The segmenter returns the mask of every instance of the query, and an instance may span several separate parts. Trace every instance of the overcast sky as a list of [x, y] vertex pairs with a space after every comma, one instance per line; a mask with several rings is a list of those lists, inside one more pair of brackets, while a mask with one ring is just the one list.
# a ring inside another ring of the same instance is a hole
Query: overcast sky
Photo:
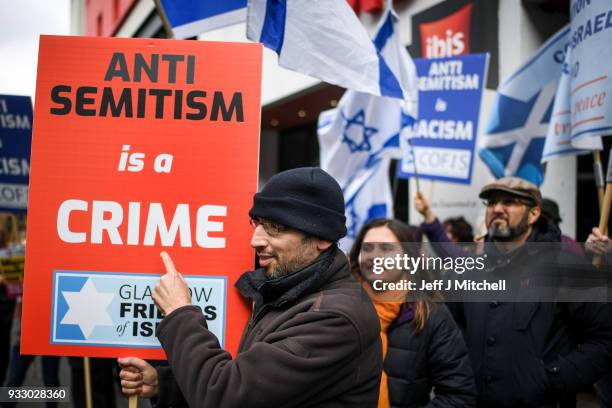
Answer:
[[28, 95], [34, 97], [38, 48], [38, 39], [40, 34], [52, 34], [65, 35], [70, 33], [70, 0], [7, 0], [2, 2], [2, 12], [0, 12], [0, 94], [21, 95]]

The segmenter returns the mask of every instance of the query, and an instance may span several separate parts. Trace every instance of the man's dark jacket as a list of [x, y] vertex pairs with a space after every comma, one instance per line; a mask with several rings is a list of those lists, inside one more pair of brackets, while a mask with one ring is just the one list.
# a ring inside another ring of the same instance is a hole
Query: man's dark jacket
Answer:
[[[612, 367], [612, 313], [610, 305], [603, 303], [521, 302], [499, 302], [483, 303], [468, 302], [461, 304], [449, 304], [459, 325], [463, 327], [478, 388], [478, 406], [483, 407], [576, 407], [575, 395], [578, 390], [590, 387]], [[489, 260], [493, 265], [492, 280], [524, 271], [557, 275], [564, 273], [563, 267], [546, 253], [532, 253], [524, 246], [507, 257], [501, 257], [495, 261]], [[529, 242], [555, 242], [559, 240], [559, 231], [550, 225], [538, 223], [529, 238]]]
[[206, 327], [205, 320], [199, 308], [188, 306], [175, 310], [159, 324], [158, 337], [167, 355], [170, 369], [158, 369], [160, 380], [158, 405], [222, 408], [239, 407], [376, 407], [382, 364], [379, 320], [368, 297], [350, 275], [346, 256], [335, 246], [325, 252], [311, 265], [296, 273], [273, 280], [266, 279], [262, 270], [246, 273], [235, 283], [240, 293], [254, 301], [254, 312], [243, 334], [236, 359], [220, 348], [217, 339]]

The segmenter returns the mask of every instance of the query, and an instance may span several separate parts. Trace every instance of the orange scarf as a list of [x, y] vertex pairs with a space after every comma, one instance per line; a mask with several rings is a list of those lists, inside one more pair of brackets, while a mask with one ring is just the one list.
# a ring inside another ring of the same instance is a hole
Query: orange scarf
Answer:
[[[381, 295], [376, 293], [375, 293], [367, 283], [363, 283], [362, 285], [370, 297], [375, 308], [380, 321], [381, 330], [380, 334], [382, 345], [382, 360], [385, 360], [388, 349], [388, 343], [387, 330], [393, 321], [396, 319], [400, 312], [402, 304], [406, 301], [380, 301], [374, 300]], [[390, 406], [387, 376], [383, 368], [381, 377], [378, 408], [389, 408]], [[398, 298], [405, 299], [405, 294], [398, 294]]]

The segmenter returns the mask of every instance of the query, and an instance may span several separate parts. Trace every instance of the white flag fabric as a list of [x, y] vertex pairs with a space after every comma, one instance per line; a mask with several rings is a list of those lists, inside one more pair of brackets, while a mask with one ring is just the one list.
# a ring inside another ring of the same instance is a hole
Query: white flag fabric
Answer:
[[385, 158], [377, 161], [377, 163], [367, 168], [363, 168], [359, 171], [358, 178], [361, 182], [355, 182], [350, 185], [354, 190], [345, 192], [346, 207], [345, 214], [347, 217], [347, 235], [339, 241], [339, 246], [344, 252], [349, 252], [357, 235], [363, 226], [363, 225], [372, 220], [379, 218], [393, 218], [393, 197], [390, 186], [389, 172], [390, 158]]
[[417, 98], [416, 93], [416, 71], [410, 57], [399, 41], [397, 33], [397, 18], [390, 7], [378, 28], [374, 41], [379, 46], [381, 55], [388, 55], [396, 72], [403, 72], [407, 75], [406, 82], [414, 84], [413, 95], [407, 103], [398, 99], [377, 96], [348, 89], [341, 99], [337, 108], [322, 112], [319, 118], [318, 131], [320, 150], [320, 166], [337, 180], [343, 190], [346, 206], [347, 226], [347, 237], [340, 241], [340, 245], [343, 250], [348, 251], [356, 235], [364, 224], [373, 219], [384, 217], [393, 217], [393, 202], [388, 172], [391, 158], [401, 158], [399, 146], [399, 135], [404, 125], [411, 122], [410, 117], [416, 115]]
[[319, 115], [318, 131], [320, 151], [320, 166], [334, 177], [344, 190], [356, 177], [358, 170], [372, 165], [375, 160], [386, 157], [395, 158], [400, 158], [399, 137], [402, 110], [399, 101], [387, 98], [374, 97], [370, 95], [349, 90], [343, 95], [337, 108], [323, 112]]
[[585, 137], [572, 139], [571, 90], [571, 77], [568, 69], [571, 55], [571, 50], [569, 47], [566, 52], [564, 67], [561, 71], [561, 75], [556, 93], [544, 146], [541, 162], [544, 163], [554, 158], [563, 156], [572, 155], [588, 154], [596, 150], [602, 150], [603, 148], [601, 137]]
[[610, 0], [588, 1], [570, 1], [571, 36], [570, 44], [571, 52], [568, 67], [571, 77], [571, 93], [572, 121], [571, 134], [572, 140], [586, 138], [593, 136], [612, 136], [612, 104], [610, 94], [612, 87], [612, 7]]
[[392, 68], [379, 52], [354, 12], [345, 0], [255, 0], [249, 0], [247, 11], [247, 37], [251, 40], [259, 42], [279, 55], [279, 65], [288, 69], [316, 77], [326, 82], [354, 90], [380, 96], [386, 96], [414, 102], [416, 95], [416, 87], [412, 87], [408, 81], [413, 80], [409, 72], [402, 72]]

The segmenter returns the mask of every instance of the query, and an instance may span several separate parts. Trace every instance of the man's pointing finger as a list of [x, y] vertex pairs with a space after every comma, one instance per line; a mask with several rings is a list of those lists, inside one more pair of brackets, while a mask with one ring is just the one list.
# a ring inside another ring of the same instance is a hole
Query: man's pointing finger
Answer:
[[173, 275], [178, 274], [178, 273], [172, 260], [169, 255], [165, 252], [161, 252], [160, 255], [164, 264], [166, 271], [167, 274], [171, 274]]

